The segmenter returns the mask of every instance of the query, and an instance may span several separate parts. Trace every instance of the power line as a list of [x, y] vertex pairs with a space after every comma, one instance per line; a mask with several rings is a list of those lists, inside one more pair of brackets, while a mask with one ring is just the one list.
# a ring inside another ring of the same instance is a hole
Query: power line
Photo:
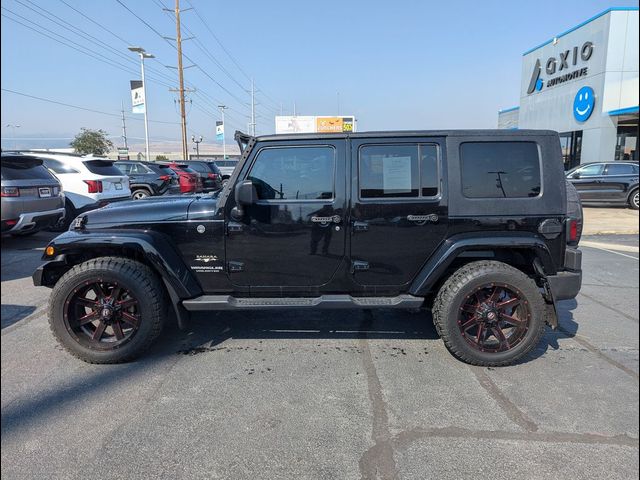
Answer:
[[[32, 95], [17, 91], [4, 88], [1, 88], [2, 91], [38, 100], [63, 106], [100, 114], [106, 115], [114, 117], [121, 118], [121, 114], [111, 113], [93, 109], [87, 107], [83, 107], [58, 101], [50, 99]], [[149, 122], [174, 125], [179, 124], [176, 122], [171, 122], [155, 120], [149, 120]], [[142, 119], [126, 116], [127, 119], [132, 120], [137, 120], [142, 121]]]

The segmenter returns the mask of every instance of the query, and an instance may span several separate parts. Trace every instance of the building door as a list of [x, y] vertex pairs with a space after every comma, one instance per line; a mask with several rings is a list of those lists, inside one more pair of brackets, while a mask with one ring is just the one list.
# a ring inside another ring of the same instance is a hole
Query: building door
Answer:
[[[246, 207], [243, 219], [228, 220], [227, 229], [226, 255], [230, 280], [236, 286], [251, 286], [251, 291], [264, 292], [308, 291], [309, 287], [319, 287], [331, 281], [345, 255], [345, 149], [345, 140], [331, 140], [281, 144], [260, 148], [249, 160], [249, 167], [239, 180], [247, 179], [252, 181], [257, 193], [257, 202]], [[231, 219], [231, 204], [227, 209], [226, 218]]]
[[397, 139], [390, 138], [380, 141], [362, 139], [352, 140], [351, 153], [353, 177], [351, 191], [351, 263], [355, 282], [363, 286], [375, 286], [379, 290], [398, 291], [410, 283], [426, 260], [435, 250], [445, 236], [448, 222], [442, 200], [445, 196], [442, 163], [445, 142], [443, 138]]

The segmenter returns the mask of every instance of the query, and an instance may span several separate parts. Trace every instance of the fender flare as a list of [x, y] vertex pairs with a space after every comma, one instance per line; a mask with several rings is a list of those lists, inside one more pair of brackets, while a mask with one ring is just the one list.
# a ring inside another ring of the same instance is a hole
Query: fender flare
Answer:
[[478, 250], [514, 249], [519, 250], [526, 250], [534, 252], [541, 265], [543, 275], [551, 275], [557, 273], [550, 251], [544, 241], [533, 235], [521, 234], [486, 236], [480, 237], [467, 234], [453, 235], [443, 242], [426, 263], [412, 282], [409, 293], [418, 296], [424, 296], [438, 281], [452, 262], [464, 252]]
[[55, 283], [55, 275], [50, 275], [49, 271], [62, 268], [66, 265], [70, 265], [68, 257], [74, 254], [85, 255], [90, 252], [91, 257], [102, 256], [101, 252], [109, 252], [123, 250], [135, 251], [143, 255], [148, 265], [156, 272], [167, 289], [170, 298], [175, 310], [180, 327], [184, 327], [187, 317], [180, 307], [181, 300], [198, 296], [202, 294], [201, 286], [172, 243], [170, 238], [160, 232], [133, 230], [109, 230], [104, 232], [98, 231], [68, 231], [55, 238], [49, 245], [54, 247], [55, 258], [44, 255], [42, 260], [50, 260], [33, 273], [33, 278], [35, 286], [45, 286], [52, 287]]

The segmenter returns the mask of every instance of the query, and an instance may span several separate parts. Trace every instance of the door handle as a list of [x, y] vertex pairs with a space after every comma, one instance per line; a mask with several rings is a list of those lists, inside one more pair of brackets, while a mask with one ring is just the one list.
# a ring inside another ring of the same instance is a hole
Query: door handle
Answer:
[[362, 222], [354, 221], [353, 224], [353, 231], [356, 232], [365, 232], [369, 230], [369, 224], [366, 222]]
[[408, 221], [419, 223], [434, 222], [434, 223], [438, 222], [439, 218], [437, 214], [429, 214], [425, 215], [409, 215], [406, 217]]
[[240, 223], [234, 222], [229, 222], [227, 225], [227, 232], [230, 233], [238, 233], [243, 231], [244, 229], [244, 225]]
[[334, 215], [332, 216], [328, 216], [324, 217], [314, 216], [311, 217], [311, 222], [314, 223], [326, 224], [331, 223], [340, 224], [342, 220], [342, 219], [340, 215]]

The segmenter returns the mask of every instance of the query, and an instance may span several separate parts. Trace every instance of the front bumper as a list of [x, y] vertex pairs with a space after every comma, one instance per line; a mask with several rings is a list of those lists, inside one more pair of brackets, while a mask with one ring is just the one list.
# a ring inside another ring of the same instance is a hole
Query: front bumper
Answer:
[[571, 299], [576, 297], [581, 289], [582, 279], [582, 271], [581, 267], [582, 257], [582, 252], [574, 248], [567, 248], [565, 253], [564, 270], [559, 272], [555, 275], [550, 275], [546, 277], [553, 297], [555, 301]]
[[46, 211], [27, 212], [20, 215], [16, 224], [8, 230], [3, 229], [2, 233], [24, 233], [36, 230], [42, 230], [58, 223], [65, 215], [65, 207]]

